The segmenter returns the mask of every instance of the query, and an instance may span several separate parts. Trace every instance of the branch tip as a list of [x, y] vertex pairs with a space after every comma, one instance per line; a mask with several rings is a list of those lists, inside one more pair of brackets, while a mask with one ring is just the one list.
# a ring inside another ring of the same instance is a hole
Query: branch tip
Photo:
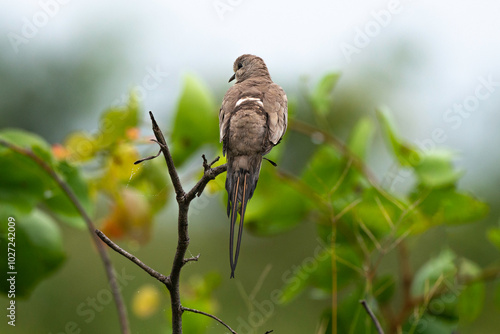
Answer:
[[218, 156], [212, 161], [209, 164], [204, 154], [202, 154], [203, 164], [202, 164], [204, 168], [205, 172], [211, 169], [214, 164], [218, 161], [219, 161], [220, 157]]
[[365, 309], [368, 314], [372, 320], [379, 334], [384, 334], [384, 332], [378, 320], [375, 315], [370, 308], [367, 303], [366, 300], [360, 300], [360, 302]]
[[186, 258], [183, 260], [183, 264], [185, 264], [192, 261], [198, 261], [200, 256], [200, 254], [198, 254], [198, 255], [190, 257], [191, 258]]
[[[156, 155], [147, 157], [136, 161], [135, 160], [134, 165], [135, 165], [139, 164], [145, 161], [154, 159], [158, 157], [161, 153], [161, 151], [162, 153], [161, 148], [158, 153]], [[153, 141], [159, 144], [156, 140], [152, 139], [151, 141]]]
[[225, 323], [220, 319], [215, 316], [208, 313], [204, 312], [198, 310], [185, 307], [181, 306], [181, 310], [182, 312], [187, 311], [194, 313], [201, 314], [211, 318], [217, 321], [224, 326], [233, 334], [238, 334], [237, 332], [233, 330], [230, 326]]

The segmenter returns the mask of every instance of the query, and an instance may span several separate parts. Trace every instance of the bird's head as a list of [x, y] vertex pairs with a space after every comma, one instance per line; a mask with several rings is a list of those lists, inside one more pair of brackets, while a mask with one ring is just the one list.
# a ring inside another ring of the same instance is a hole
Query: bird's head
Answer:
[[266, 65], [260, 57], [253, 55], [248, 54], [244, 54], [236, 59], [233, 66], [234, 74], [229, 80], [230, 82], [235, 79], [237, 84], [249, 78], [262, 77], [266, 78], [270, 80], [270, 76]]

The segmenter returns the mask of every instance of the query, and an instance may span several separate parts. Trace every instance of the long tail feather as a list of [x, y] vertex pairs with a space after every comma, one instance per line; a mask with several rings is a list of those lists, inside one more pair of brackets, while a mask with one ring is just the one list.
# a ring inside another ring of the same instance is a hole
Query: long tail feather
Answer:
[[[239, 181], [239, 177], [238, 175], [236, 183], [234, 186], [235, 188], [233, 202], [233, 206], [231, 214], [230, 229], [230, 254], [231, 278], [234, 278], [234, 273], [235, 263], [233, 266], [233, 259], [234, 229], [237, 216], [237, 207], [238, 199], [237, 201], [238, 193]], [[239, 246], [239, 242], [238, 240], [238, 244]], [[228, 205], [229, 207], [229, 202]]]
[[240, 248], [242, 236], [244, 217], [246, 206], [248, 200], [247, 187], [247, 178], [248, 174], [246, 173], [245, 172], [243, 187], [242, 201], [240, 202], [242, 203], [240, 215], [240, 222], [239, 226], [237, 243], [236, 247], [236, 251], [233, 265], [231, 266], [232, 270], [231, 277], [234, 277], [234, 271], [235, 271], [238, 259]]
[[[261, 154], [257, 154], [252, 156], [242, 156], [230, 157], [228, 154], [228, 167], [225, 187], [228, 193], [227, 212], [230, 222], [230, 258], [231, 278], [234, 278], [235, 271], [239, 256], [244, 223], [244, 218], [247, 206], [247, 202], [251, 199], [258, 181], [262, 158]], [[236, 251], [234, 245], [234, 236], [236, 221], [238, 214], [240, 215], [240, 220], [236, 245]]]

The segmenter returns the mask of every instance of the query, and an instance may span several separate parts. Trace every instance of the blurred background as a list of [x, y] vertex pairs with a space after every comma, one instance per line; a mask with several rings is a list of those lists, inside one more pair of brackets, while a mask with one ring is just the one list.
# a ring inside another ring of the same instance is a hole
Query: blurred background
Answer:
[[[15, 2], [0, 0], [0, 128], [17, 127], [37, 133], [52, 143], [62, 142], [70, 132], [79, 129], [96, 131], [100, 113], [108, 107], [126, 103], [130, 91], [136, 89], [142, 110], [152, 110], [163, 127], [169, 128], [185, 74], [193, 73], [209, 86], [218, 106], [230, 84], [226, 82], [232, 74], [232, 65], [237, 56], [248, 52], [265, 59], [274, 81], [283, 87], [291, 99], [297, 99], [304, 87], [312, 86], [326, 72], [340, 72], [341, 76], [334, 94], [337, 113], [334, 126], [340, 138], [344, 139], [360, 115], [374, 115], [376, 106], [384, 105], [391, 109], [401, 136], [425, 150], [435, 145], [449, 148], [457, 153], [456, 165], [466, 171], [460, 185], [491, 205], [490, 217], [479, 225], [437, 229], [422, 242], [426, 249], [418, 263], [439, 251], [445, 241], [459, 254], [464, 254], [483, 266], [492, 261], [493, 247], [486, 246], [485, 229], [498, 223], [500, 178], [499, 166], [500, 120], [500, 1], [332, 1], [192, 0], [180, 2], [154, 1], [137, 2], [44, 0]], [[227, 257], [227, 220], [219, 198], [207, 196], [203, 215], [192, 213], [190, 253], [202, 253], [200, 260], [183, 271], [186, 280], [196, 280], [198, 275], [213, 271], [222, 273], [222, 283], [215, 291], [218, 316], [236, 325], [253, 320], [244, 296], [253, 291], [261, 277], [265, 277], [262, 287], [256, 290], [256, 301], [269, 300], [272, 290], [282, 288], [284, 275], [312, 255], [318, 244], [313, 224], [305, 223], [283, 235], [266, 239], [245, 234], [236, 280], [229, 280]], [[63, 227], [64, 243], [69, 258], [61, 270], [40, 285], [29, 300], [19, 302], [17, 333], [70, 333], [67, 324], [73, 322], [85, 333], [118, 333], [113, 302], [101, 303], [93, 318], [78, 311], [81, 304], [98, 297], [107, 286], [102, 267], [86, 234]], [[148, 283], [161, 295], [158, 310], [145, 319], [130, 311], [133, 333], [165, 332], [170, 300], [158, 284], [128, 262], [112, 254], [117, 270], [130, 275], [121, 289], [130, 310], [132, 297]], [[262, 328], [278, 332], [313, 333], [317, 325], [317, 314], [325, 308], [325, 302], [316, 302], [312, 296], [304, 294], [289, 305], [273, 307]], [[151, 243], [135, 250], [142, 260], [161, 271], [169, 269], [175, 245], [175, 210], [170, 206], [157, 218]], [[378, 179], [395, 185], [394, 191], [404, 191], [411, 180], [394, 181], [390, 174], [392, 163], [382, 138], [378, 137], [368, 160]], [[492, 333], [500, 323], [497, 311], [486, 307], [483, 316], [463, 333]], [[216, 322], [209, 322], [208, 333], [221, 333], [225, 330]], [[290, 319], [301, 319], [288, 330], [277, 331], [290, 326]], [[144, 133], [150, 130], [145, 112]], [[3, 320], [0, 329], [7, 327]]]

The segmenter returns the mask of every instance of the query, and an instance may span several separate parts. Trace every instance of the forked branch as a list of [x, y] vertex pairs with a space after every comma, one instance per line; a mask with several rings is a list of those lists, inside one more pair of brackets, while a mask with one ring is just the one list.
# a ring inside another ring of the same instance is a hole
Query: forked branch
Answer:
[[184, 311], [188, 311], [205, 315], [214, 319], [229, 329], [232, 333], [236, 333], [226, 324], [218, 318], [214, 316], [204, 312], [184, 307], [181, 303], [179, 286], [181, 269], [188, 261], [197, 261], [199, 256], [187, 258], [185, 256], [189, 243], [188, 224], [188, 212], [191, 201], [196, 197], [201, 195], [209, 181], [214, 179], [220, 174], [228, 170], [225, 164], [212, 168], [213, 164], [218, 161], [218, 157], [209, 164], [203, 155], [203, 163], [204, 173], [201, 179], [195, 184], [191, 190], [186, 193], [183, 188], [172, 158], [169, 148], [162, 132], [155, 120], [151, 111], [150, 114], [152, 127], [156, 140], [152, 140], [160, 146], [160, 151], [157, 155], [138, 160], [136, 164], [156, 158], [161, 152], [165, 159], [172, 184], [174, 188], [178, 205], [178, 237], [177, 248], [171, 268], [170, 274], [166, 276], [149, 267], [136, 257], [121, 248], [104, 235], [101, 231], [97, 230], [95, 232], [102, 240], [114, 250], [130, 260], [136, 264], [150, 275], [165, 285], [169, 291], [171, 297], [172, 323], [173, 333], [178, 334], [182, 333], [182, 315]]

